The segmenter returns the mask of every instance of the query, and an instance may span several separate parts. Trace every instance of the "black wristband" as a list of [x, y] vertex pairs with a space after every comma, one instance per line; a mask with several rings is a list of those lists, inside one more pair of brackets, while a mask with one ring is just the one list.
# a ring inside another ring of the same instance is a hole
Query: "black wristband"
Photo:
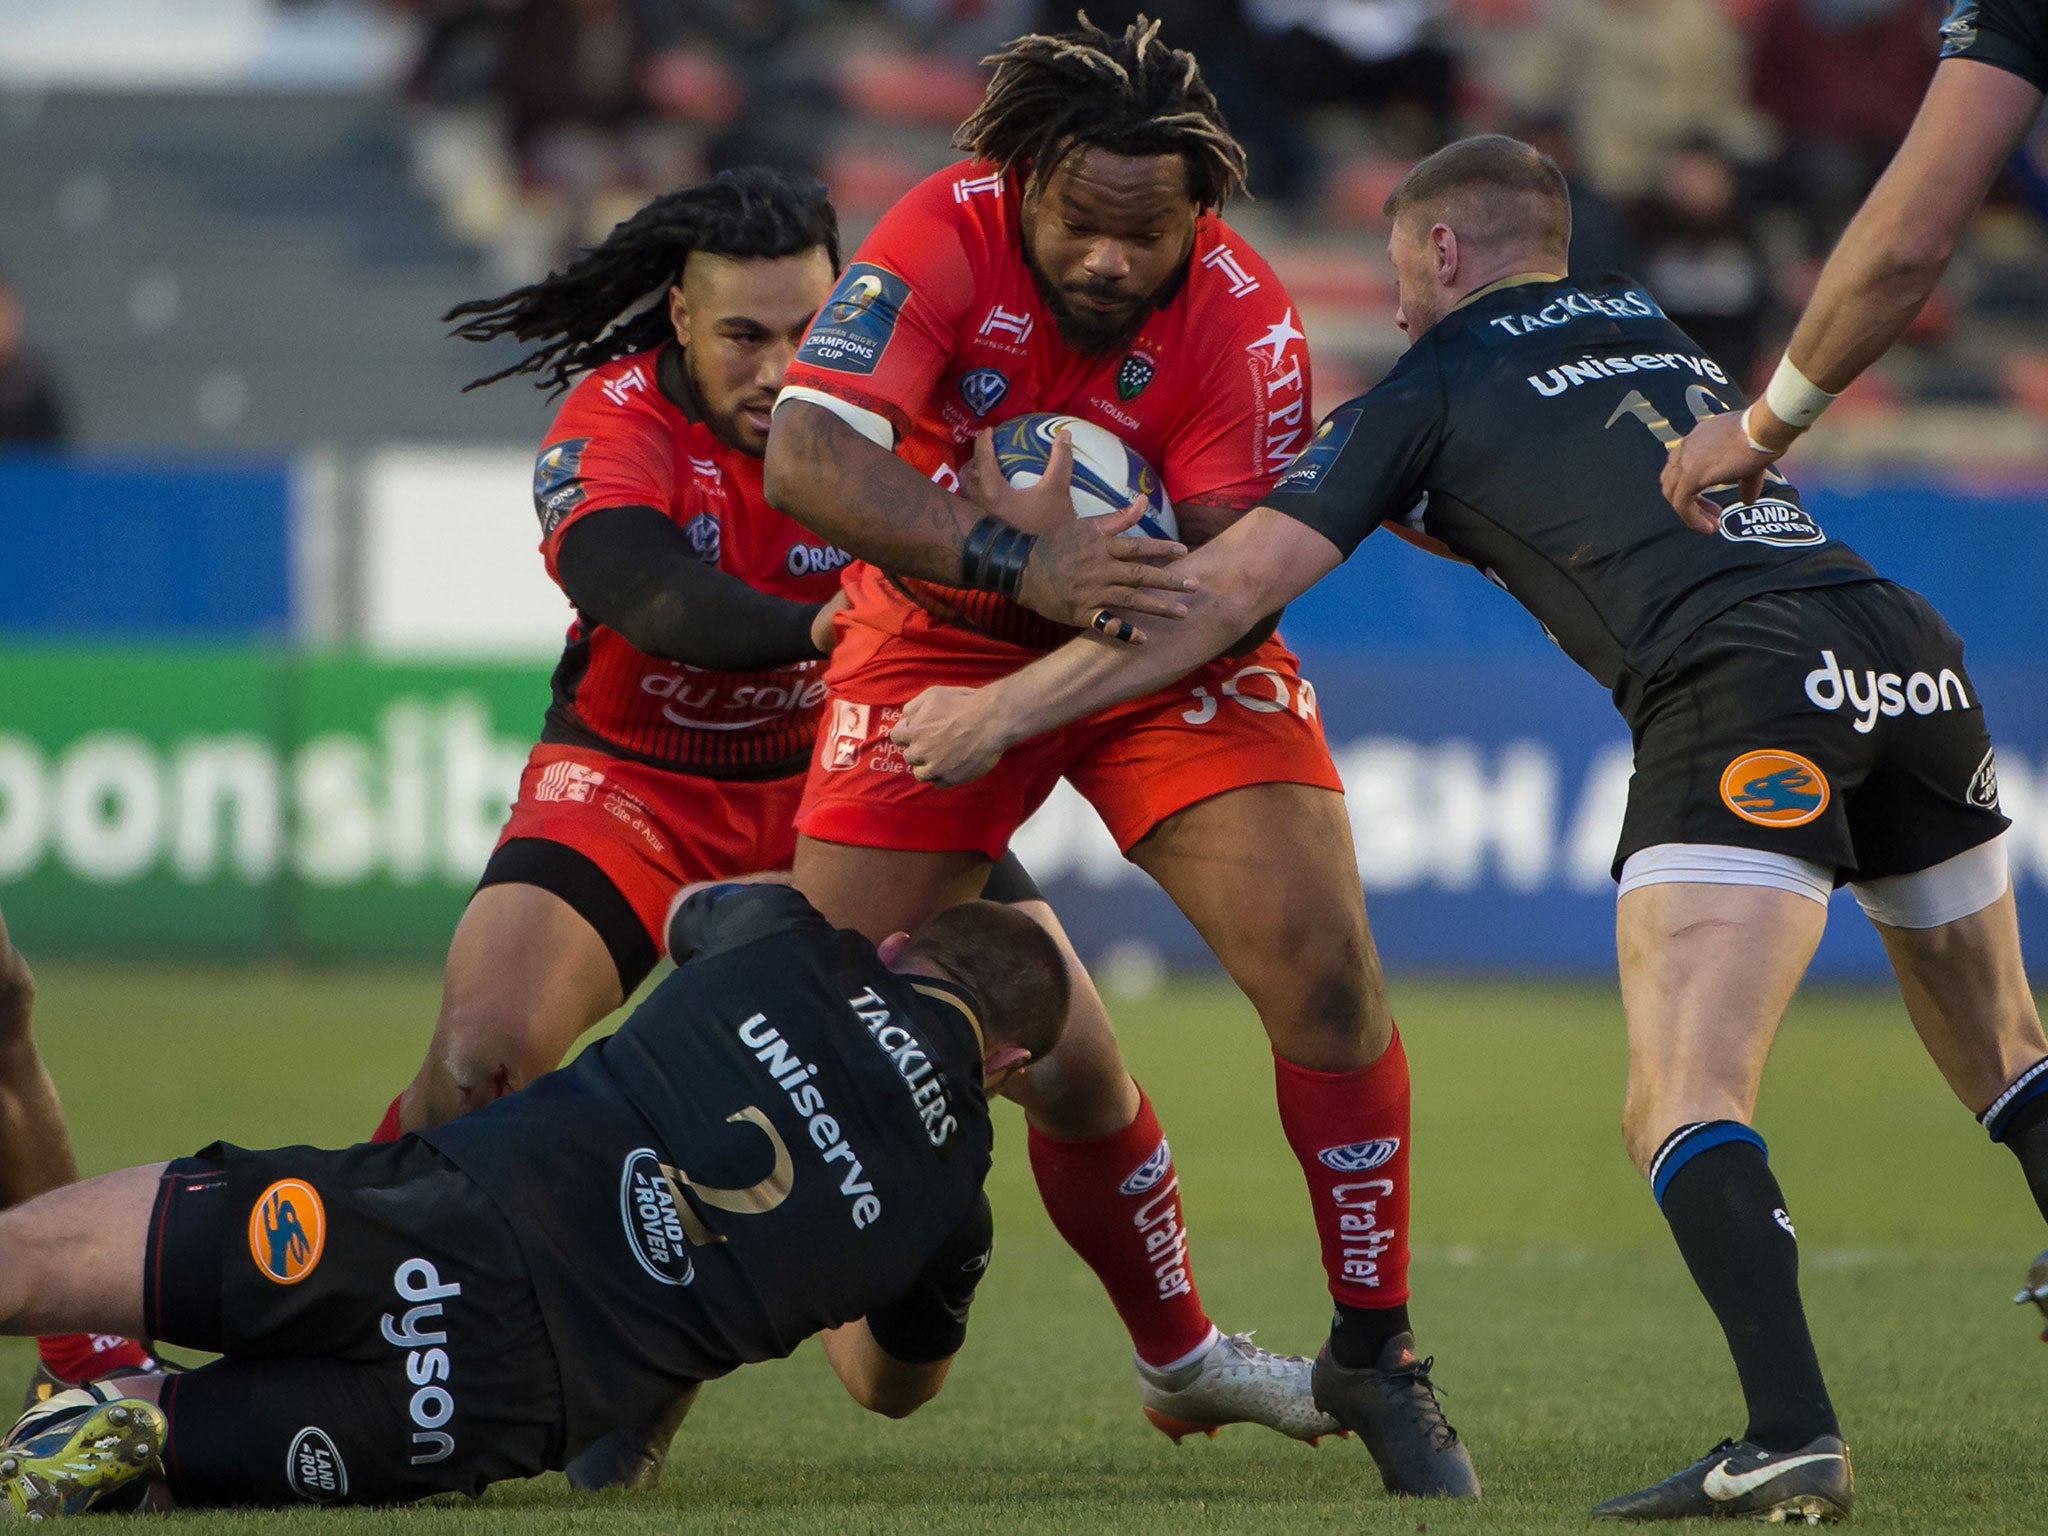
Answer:
[[970, 531], [962, 551], [962, 583], [970, 589], [989, 592], [1013, 599], [1020, 588], [1024, 569], [1037, 538], [993, 516], [984, 516]]
[[970, 1305], [991, 1257], [994, 1237], [992, 1209], [985, 1191], [980, 1191], [955, 1231], [939, 1246], [909, 1290], [894, 1303], [871, 1310], [867, 1316], [870, 1333], [886, 1355], [903, 1363], [924, 1364], [951, 1357], [965, 1341]]

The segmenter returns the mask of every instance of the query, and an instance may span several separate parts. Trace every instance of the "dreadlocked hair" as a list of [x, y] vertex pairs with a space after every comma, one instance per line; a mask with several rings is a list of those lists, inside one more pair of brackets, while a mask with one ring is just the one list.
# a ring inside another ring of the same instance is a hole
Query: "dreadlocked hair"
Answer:
[[481, 342], [509, 335], [523, 342], [544, 342], [517, 363], [465, 385], [465, 392], [516, 374], [537, 374], [536, 387], [561, 392], [579, 374], [615, 358], [657, 346], [674, 335], [662, 292], [679, 277], [692, 252], [739, 258], [777, 258], [824, 247], [836, 274], [840, 264], [839, 225], [825, 188], [762, 166], [724, 170], [709, 181], [660, 196], [612, 229], [600, 244], [583, 250], [567, 268], [503, 296], [461, 303], [443, 316], [458, 337]]
[[1193, 55], [1159, 41], [1160, 22], [1140, 16], [1117, 37], [1096, 26], [1081, 12], [1071, 33], [1024, 35], [981, 61], [995, 70], [981, 105], [955, 134], [954, 146], [1011, 173], [1028, 166], [1031, 177], [1042, 181], [1073, 150], [1089, 145], [1126, 156], [1180, 154], [1187, 168], [1189, 195], [1203, 208], [1217, 208], [1245, 185], [1246, 153], [1232, 135]]

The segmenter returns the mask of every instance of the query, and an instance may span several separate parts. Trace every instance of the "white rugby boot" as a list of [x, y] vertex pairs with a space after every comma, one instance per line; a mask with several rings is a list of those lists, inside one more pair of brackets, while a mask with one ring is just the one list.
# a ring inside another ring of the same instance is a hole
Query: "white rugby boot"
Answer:
[[1324, 1436], [1349, 1434], [1337, 1420], [1315, 1406], [1312, 1385], [1313, 1361], [1301, 1356], [1275, 1354], [1251, 1343], [1251, 1333], [1227, 1334], [1218, 1331], [1205, 1352], [1188, 1364], [1165, 1374], [1139, 1362], [1141, 1405], [1148, 1420], [1177, 1444], [1190, 1433], [1214, 1437], [1221, 1426], [1236, 1423], [1257, 1423], [1314, 1446]]

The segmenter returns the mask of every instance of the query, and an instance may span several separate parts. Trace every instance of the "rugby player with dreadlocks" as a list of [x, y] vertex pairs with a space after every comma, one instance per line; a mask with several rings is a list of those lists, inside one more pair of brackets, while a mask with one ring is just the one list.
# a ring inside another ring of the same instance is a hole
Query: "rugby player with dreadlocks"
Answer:
[[[857, 251], [798, 354], [776, 408], [765, 464], [770, 502], [858, 558], [827, 679], [833, 697], [797, 822], [796, 883], [829, 918], [879, 938], [971, 894], [1018, 827], [1064, 775], [1096, 808], [1124, 851], [1172, 896], [1256, 1007], [1272, 1044], [1281, 1126], [1306, 1175], [1336, 1319], [1322, 1359], [1275, 1356], [1213, 1330], [1188, 1275], [1173, 1163], [1159, 1124], [1101, 1015], [1071, 1019], [1063, 1043], [1024, 1086], [1033, 1169], [1054, 1224], [1103, 1280], [1136, 1341], [1142, 1405], [1170, 1436], [1251, 1419], [1307, 1440], [1341, 1426], [1360, 1432], [1391, 1491], [1471, 1496], [1479, 1487], [1465, 1448], [1442, 1414], [1407, 1318], [1409, 1080], [1365, 916], [1341, 785], [1295, 657], [1263, 623], [1222, 659], [1019, 750], [977, 783], [948, 789], [920, 782], [888, 738], [904, 704], [931, 684], [981, 685], [1017, 670], [1073, 633], [1043, 590], [1064, 585], [1070, 453], [1063, 445], [1031, 491], [1006, 487], [980, 429], [1020, 412], [1062, 411], [1118, 434], [1159, 470], [1189, 544], [1202, 544], [1262, 500], [1311, 429], [1308, 357], [1296, 310], [1269, 266], [1217, 214], [1246, 164], [1190, 54], [1167, 46], [1153, 21], [1108, 34], [1083, 18], [1072, 33], [1021, 37], [995, 56], [986, 98], [955, 139], [970, 156], [907, 193]], [[1181, 611], [1168, 586], [1093, 614], [1100, 644], [1141, 638], [1127, 615]]]
[[[440, 1013], [424, 1066], [387, 1112], [375, 1140], [438, 1124], [503, 1096], [557, 1065], [573, 1041], [635, 992], [662, 954], [666, 905], [684, 883], [789, 867], [803, 773], [826, 693], [821, 675], [845, 557], [764, 502], [761, 461], [775, 390], [840, 266], [836, 215], [822, 187], [746, 167], [656, 199], [564, 271], [507, 296], [458, 306], [459, 335], [481, 342], [509, 335], [536, 348], [478, 385], [524, 373], [567, 395], [538, 455], [533, 492], [547, 568], [578, 611], [553, 682], [553, 699], [510, 817], [451, 943]], [[636, 1433], [607, 1435], [568, 1468], [578, 1486], [652, 1485], [689, 1398]], [[1068, 958], [1079, 1015], [1100, 1019], [1103, 1007], [1028, 873], [1006, 858], [979, 894], [1018, 906], [1052, 934]], [[1104, 563], [1114, 540], [1091, 531]]]

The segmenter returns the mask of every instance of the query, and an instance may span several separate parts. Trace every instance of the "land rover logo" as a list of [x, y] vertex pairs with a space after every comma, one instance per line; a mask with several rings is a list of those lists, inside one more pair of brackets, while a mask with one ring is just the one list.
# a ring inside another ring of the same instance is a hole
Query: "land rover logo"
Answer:
[[629, 1154], [623, 1167], [620, 1198], [622, 1220], [628, 1243], [643, 1270], [663, 1285], [686, 1286], [694, 1279], [694, 1267], [677, 1204], [677, 1197], [654, 1150], [643, 1148]]
[[327, 1432], [316, 1426], [307, 1426], [300, 1431], [290, 1445], [287, 1458], [287, 1481], [294, 1492], [307, 1501], [322, 1504], [335, 1502], [346, 1495], [348, 1485], [345, 1467], [338, 1451]]
[[1774, 547], [1806, 547], [1825, 542], [1827, 537], [1804, 509], [1792, 503], [1774, 498], [1766, 498], [1732, 507], [1722, 513], [1720, 530], [1723, 537], [1735, 542], [1755, 542]]

